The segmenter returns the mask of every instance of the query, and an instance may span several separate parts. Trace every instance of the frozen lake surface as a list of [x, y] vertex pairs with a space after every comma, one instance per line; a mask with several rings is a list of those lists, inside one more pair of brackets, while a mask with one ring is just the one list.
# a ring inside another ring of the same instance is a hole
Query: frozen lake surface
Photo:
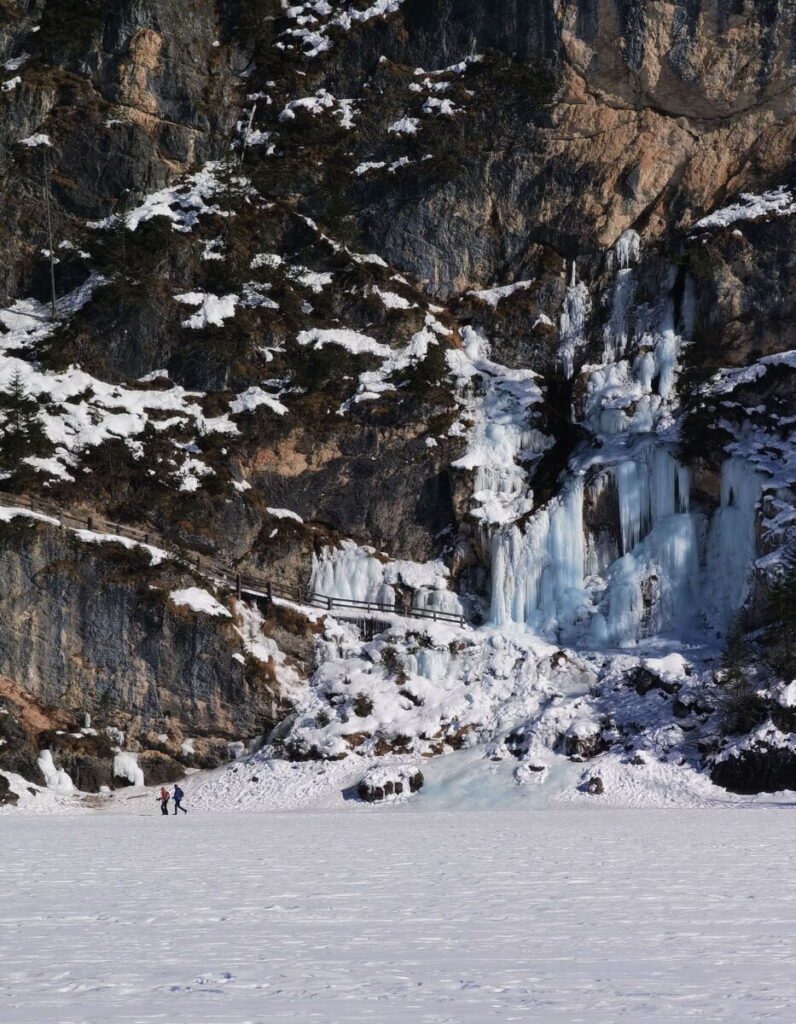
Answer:
[[787, 806], [749, 809], [663, 809], [559, 808], [529, 813], [305, 813], [255, 814], [195, 813], [163, 821], [146, 802], [139, 814], [0, 816], [0, 1019], [6, 1024], [236, 1024], [290, 1021], [299, 1024], [481, 1024], [487, 1022], [718, 1022], [793, 1022], [796, 939], [796, 809]]

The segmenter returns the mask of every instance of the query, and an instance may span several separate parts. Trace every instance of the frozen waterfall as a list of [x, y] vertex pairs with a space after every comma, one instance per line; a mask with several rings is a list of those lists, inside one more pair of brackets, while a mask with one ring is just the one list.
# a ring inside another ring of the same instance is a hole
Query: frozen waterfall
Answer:
[[666, 633], [693, 639], [711, 630], [722, 634], [745, 600], [755, 548], [755, 511], [763, 479], [739, 460], [726, 460], [722, 472], [720, 505], [711, 515], [692, 506], [690, 473], [663, 447], [653, 442], [605, 469], [599, 489], [615, 487], [617, 557], [602, 565], [583, 511], [599, 485], [586, 483], [583, 473], [572, 477], [563, 494], [524, 525], [496, 531], [491, 538], [492, 568], [491, 620], [495, 625], [520, 624], [560, 642], [600, 648], [632, 646], [651, 636]]
[[384, 582], [384, 564], [374, 557], [372, 549], [365, 549], [345, 539], [338, 548], [325, 547], [320, 555], [313, 556], [313, 569], [311, 588], [314, 592], [335, 598], [362, 601], [370, 601], [390, 605], [395, 604], [395, 594], [393, 588]]
[[765, 478], [754, 470], [741, 458], [730, 458], [723, 464], [721, 482], [721, 504], [712, 517], [708, 534], [705, 581], [705, 608], [710, 622], [720, 631], [725, 632], [748, 596], [751, 567], [756, 554], [756, 507]]

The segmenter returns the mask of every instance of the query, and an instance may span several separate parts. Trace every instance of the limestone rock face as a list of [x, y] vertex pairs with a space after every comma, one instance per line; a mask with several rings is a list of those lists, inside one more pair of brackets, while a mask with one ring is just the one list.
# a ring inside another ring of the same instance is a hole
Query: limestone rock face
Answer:
[[[101, 548], [77, 543], [64, 531], [43, 526], [19, 528], [14, 539], [6, 536], [0, 576], [4, 615], [0, 651], [0, 674], [20, 683], [41, 707], [63, 708], [78, 716], [87, 713], [100, 725], [111, 724], [135, 735], [143, 723], [156, 732], [168, 732], [175, 721], [186, 735], [225, 736], [230, 740], [259, 735], [273, 722], [275, 695], [247, 673], [247, 666], [232, 658], [241, 644], [231, 625], [220, 625], [208, 616], [168, 604], [168, 590], [153, 589], [156, 583], [168, 589], [169, 579], [142, 576], [103, 555]], [[42, 715], [35, 731], [58, 728]]]
[[[690, 501], [702, 520], [697, 572], [706, 568], [710, 516], [739, 502], [722, 481], [728, 454], [764, 462], [771, 485], [746, 540], [756, 556], [749, 593], [738, 599], [757, 628], [769, 626], [771, 584], [796, 501], [789, 449], [796, 374], [793, 358], [796, 105], [793, 4], [782, 0], [587, 0], [523, 3], [513, 0], [402, 0], [385, 12], [354, 0], [310, 6], [266, 0], [0, 0], [0, 486], [143, 529], [171, 554], [164, 568], [47, 525], [0, 523], [0, 667], [11, 708], [0, 767], [42, 781], [36, 759], [42, 745], [88, 789], [109, 785], [109, 754], [78, 733], [83, 712], [120, 731], [153, 779], [224, 761], [228, 745], [266, 734], [297, 703], [319, 660], [347, 652], [319, 615], [289, 604], [227, 604], [215, 618], [169, 600], [173, 589], [213, 585], [178, 561], [201, 556], [307, 593], [324, 565], [338, 590], [446, 601], [477, 625], [492, 618], [495, 595], [510, 576], [516, 590], [535, 573], [544, 551], [495, 577], [496, 558], [517, 553], [535, 515], [552, 508], [575, 477], [582, 483], [583, 571], [565, 595], [589, 586], [589, 609], [610, 617], [609, 572], [628, 552], [627, 516], [611, 457], [657, 438], [690, 474]], [[629, 602], [649, 633], [669, 597], [664, 571], [649, 558]], [[406, 753], [403, 731], [389, 743], [367, 724], [329, 755]], [[422, 644], [396, 676], [403, 712], [424, 706], [404, 676], [436, 670]], [[609, 742], [596, 727], [560, 740], [561, 751], [580, 760], [601, 755]], [[295, 756], [324, 756], [317, 717], [308, 716]], [[433, 753], [464, 742], [463, 726], [442, 716]], [[636, 677], [636, 689], [651, 707], [670, 685]], [[698, 705], [677, 692], [682, 722]], [[651, 523], [639, 512], [636, 542]]]

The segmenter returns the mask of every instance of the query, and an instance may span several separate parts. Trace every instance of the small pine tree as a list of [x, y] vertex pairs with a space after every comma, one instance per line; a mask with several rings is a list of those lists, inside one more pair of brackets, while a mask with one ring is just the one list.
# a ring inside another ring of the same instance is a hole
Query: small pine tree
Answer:
[[16, 471], [24, 457], [47, 455], [53, 450], [38, 416], [39, 403], [27, 393], [21, 372], [17, 369], [8, 382], [7, 390], [0, 392], [0, 466], [8, 470]]
[[767, 650], [767, 660], [777, 674], [788, 681], [796, 675], [796, 537], [784, 547], [780, 562], [778, 577], [770, 588], [766, 617], [769, 627], [766, 634]]
[[736, 619], [728, 635], [721, 662], [721, 667], [714, 680], [717, 686], [717, 701], [722, 712], [723, 726], [726, 732], [730, 734], [749, 732], [766, 717], [766, 707], [765, 702], [748, 676], [746, 669], [750, 658], [741, 621]]
[[781, 561], [781, 570], [778, 580], [771, 589], [770, 604], [771, 616], [777, 621], [789, 626], [796, 625], [796, 539], [793, 539], [784, 549]]

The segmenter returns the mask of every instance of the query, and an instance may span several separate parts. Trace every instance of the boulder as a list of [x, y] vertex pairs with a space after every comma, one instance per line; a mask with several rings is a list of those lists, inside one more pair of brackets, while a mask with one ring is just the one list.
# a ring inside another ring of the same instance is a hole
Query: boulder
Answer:
[[149, 786], [169, 785], [182, 779], [185, 774], [185, 767], [169, 756], [159, 751], [150, 750], [142, 753], [138, 756], [138, 765], [143, 770], [145, 784]]
[[403, 766], [391, 767], [375, 767], [365, 775], [358, 785], [357, 792], [360, 799], [370, 803], [377, 803], [411, 795], [419, 791], [424, 782], [424, 778], [420, 770], [411, 766]]
[[59, 755], [58, 760], [59, 766], [66, 770], [78, 790], [91, 793], [98, 793], [102, 787], [111, 788], [114, 784], [114, 779], [112, 773], [112, 759], [99, 757], [87, 754], [76, 754], [72, 755]]
[[588, 778], [579, 788], [584, 792], [590, 795], [602, 795], [604, 792], [604, 784], [602, 778], [597, 775]]
[[572, 722], [566, 732], [561, 738], [560, 743], [565, 755], [575, 761], [584, 761], [594, 757], [608, 749], [608, 744], [602, 728], [598, 723], [586, 718], [579, 718]]
[[4, 776], [0, 774], [0, 805], [13, 805], [17, 803], [19, 799], [18, 795], [11, 791], [9, 780]]
[[645, 666], [641, 666], [630, 672], [629, 679], [631, 684], [639, 695], [644, 696], [652, 690], [657, 689], [671, 695], [675, 694], [680, 688], [680, 684], [665, 679]]
[[748, 795], [764, 792], [778, 792], [784, 790], [796, 790], [796, 753], [788, 747], [775, 747], [762, 746], [741, 751], [737, 755], [726, 757], [714, 764], [711, 770], [711, 778], [714, 783], [734, 793]]

